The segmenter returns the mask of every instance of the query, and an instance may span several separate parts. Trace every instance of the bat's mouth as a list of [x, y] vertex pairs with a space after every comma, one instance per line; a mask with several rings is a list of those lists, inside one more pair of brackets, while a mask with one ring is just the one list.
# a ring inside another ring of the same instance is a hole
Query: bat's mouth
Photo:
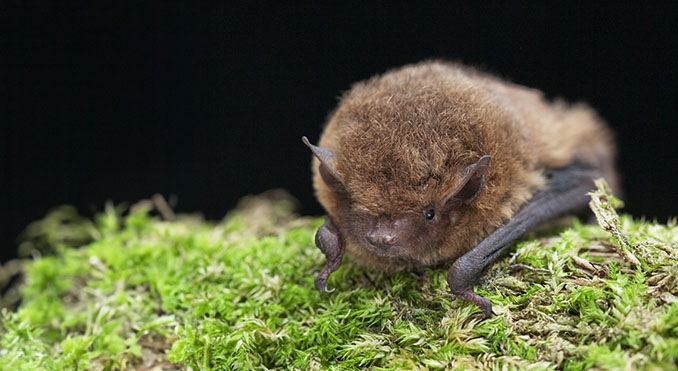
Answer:
[[394, 244], [374, 243], [370, 242], [366, 237], [363, 241], [363, 245], [365, 249], [369, 251], [374, 255], [381, 257], [404, 257], [408, 255], [408, 251], [407, 247], [400, 244]]

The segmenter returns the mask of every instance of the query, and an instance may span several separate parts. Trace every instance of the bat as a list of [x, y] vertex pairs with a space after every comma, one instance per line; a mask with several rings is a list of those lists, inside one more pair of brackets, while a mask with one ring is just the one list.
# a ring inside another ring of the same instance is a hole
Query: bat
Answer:
[[474, 292], [473, 287], [484, 272], [523, 234], [556, 217], [585, 210], [594, 179], [604, 177], [616, 190], [618, 181], [614, 166], [615, 148], [612, 132], [593, 110], [584, 104], [569, 104], [561, 100], [547, 101], [539, 90], [527, 88], [460, 64], [437, 61], [426, 61], [389, 71], [353, 85], [340, 99], [337, 107], [330, 114], [317, 146], [302, 138], [313, 154], [312, 166], [315, 195], [329, 215], [316, 234], [315, 242], [328, 261], [313, 282], [319, 291], [328, 292], [327, 281], [331, 273], [338, 269], [346, 252], [353, 260], [370, 269], [392, 271], [450, 264], [447, 277], [451, 291], [460, 299], [474, 303], [481, 308], [486, 318], [493, 314], [490, 301]]

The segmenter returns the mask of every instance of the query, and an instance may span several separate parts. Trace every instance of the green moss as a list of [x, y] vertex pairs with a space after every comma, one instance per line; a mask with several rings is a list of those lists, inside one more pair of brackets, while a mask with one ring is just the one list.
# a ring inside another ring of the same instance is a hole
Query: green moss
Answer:
[[65, 223], [63, 209], [27, 230], [27, 246], [52, 254], [26, 264], [22, 304], [16, 312], [3, 311], [0, 321], [0, 369], [123, 369], [174, 364], [195, 369], [413, 369], [500, 368], [566, 369], [675, 368], [678, 364], [678, 249], [678, 228], [674, 220], [665, 225], [617, 215], [602, 183], [593, 204], [605, 230], [574, 220], [570, 226], [539, 232], [518, 243], [515, 251], [488, 271], [477, 289], [493, 302], [496, 317], [482, 321], [479, 308], [458, 300], [448, 292], [445, 267], [417, 272], [402, 272], [390, 275], [365, 270], [347, 259], [328, 284], [337, 291], [322, 295], [313, 288], [313, 279], [325, 261], [313, 244], [313, 236], [323, 219], [293, 217], [290, 201], [248, 198], [221, 223], [209, 223], [195, 217], [167, 215], [162, 219], [146, 206], [127, 214], [111, 205], [92, 222], [69, 213]]

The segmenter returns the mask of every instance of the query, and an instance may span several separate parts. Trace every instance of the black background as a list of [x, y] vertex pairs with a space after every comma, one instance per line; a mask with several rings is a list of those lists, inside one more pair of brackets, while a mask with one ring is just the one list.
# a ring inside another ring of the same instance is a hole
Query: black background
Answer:
[[322, 214], [313, 197], [309, 177], [309, 152], [299, 140], [305, 134], [315, 143], [324, 119], [340, 92], [349, 88], [351, 83], [387, 69], [428, 58], [447, 58], [477, 65], [518, 82], [573, 101], [583, 100], [594, 106], [616, 131], [620, 145], [619, 167], [623, 175], [628, 213], [662, 220], [677, 214], [676, 139], [676, 65], [676, 8], [632, 5], [592, 6], [587, 8], [514, 6], [487, 9], [480, 5], [449, 4], [445, 6], [376, 4], [346, 7], [294, 4], [200, 5], [169, 2], [128, 4], [97, 2], [96, 7], [71, 6], [60, 2], [35, 5], [3, 2], [0, 9], [2, 79], [0, 149], [0, 255], [3, 260], [15, 253], [17, 233], [57, 204], [73, 204], [86, 215], [102, 208], [106, 200], [135, 201], [157, 192], [178, 195], [178, 211], [200, 211], [213, 220], [222, 217], [241, 196], [277, 187], [286, 188], [300, 200], [302, 214]]

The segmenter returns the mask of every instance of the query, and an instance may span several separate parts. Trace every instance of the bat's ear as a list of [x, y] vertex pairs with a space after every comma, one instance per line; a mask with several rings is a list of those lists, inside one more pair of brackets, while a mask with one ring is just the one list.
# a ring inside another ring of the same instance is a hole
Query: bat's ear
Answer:
[[480, 158], [477, 162], [462, 169], [460, 173], [462, 180], [458, 186], [446, 197], [445, 204], [447, 206], [453, 207], [461, 204], [469, 204], [478, 197], [482, 190], [485, 183], [485, 174], [489, 166], [491, 157], [488, 154]]
[[340, 175], [333, 168], [335, 156], [334, 152], [328, 149], [318, 147], [310, 143], [308, 139], [303, 135], [302, 141], [313, 153], [320, 161], [319, 171], [322, 178], [325, 183], [332, 191], [340, 193], [346, 193], [345, 185]]

